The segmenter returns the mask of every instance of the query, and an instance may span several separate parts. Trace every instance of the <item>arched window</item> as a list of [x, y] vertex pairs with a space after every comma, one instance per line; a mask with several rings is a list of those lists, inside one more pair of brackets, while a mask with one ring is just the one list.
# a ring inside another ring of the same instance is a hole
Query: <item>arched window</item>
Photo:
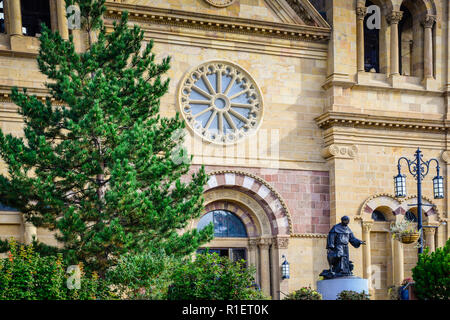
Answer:
[[371, 216], [374, 221], [386, 221], [386, 218], [382, 212], [377, 210], [375, 210], [373, 211]]
[[204, 215], [200, 220], [196, 229], [200, 230], [204, 228], [212, 222], [214, 226], [214, 237], [247, 237], [247, 232], [245, 226], [242, 222], [236, 215], [229, 211], [223, 210], [214, 210]]
[[415, 214], [415, 213], [410, 210], [408, 210], [405, 214], [405, 219], [409, 221], [416, 222], [417, 222], [417, 218]]
[[[380, 30], [376, 28], [369, 30], [367, 21], [370, 17], [369, 13], [364, 19], [364, 66], [365, 72], [372, 72], [374, 71], [378, 73], [380, 72]], [[366, 7], [371, 7], [369, 6], [375, 5], [371, 1], [367, 0], [366, 3]]]
[[45, 23], [49, 28], [51, 25], [49, 0], [21, 0], [22, 26], [22, 30], [24, 35], [29, 36], [35, 36], [41, 32], [41, 23]]
[[4, 1], [2, 0], [0, 0], [0, 33], [5, 33], [5, 25], [4, 8]]

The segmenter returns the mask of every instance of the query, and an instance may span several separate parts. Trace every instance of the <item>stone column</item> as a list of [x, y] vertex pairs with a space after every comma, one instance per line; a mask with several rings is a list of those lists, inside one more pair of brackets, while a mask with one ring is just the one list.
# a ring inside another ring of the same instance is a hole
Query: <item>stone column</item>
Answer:
[[9, 23], [9, 27], [10, 25], [9, 31], [10, 35], [23, 35], [22, 28], [21, 6], [20, 0], [9, 0], [8, 3], [9, 15], [8, 15], [10, 20]]
[[261, 276], [260, 283], [262, 292], [268, 296], [271, 296], [270, 279], [269, 249], [271, 241], [271, 240], [267, 238], [262, 238], [259, 244], [260, 256], [260, 265], [261, 273], [260, 271]]
[[404, 277], [404, 258], [403, 245], [400, 241], [396, 240], [393, 240], [394, 244], [394, 284], [398, 285], [403, 281]]
[[371, 274], [371, 253], [370, 232], [371, 228], [373, 224], [373, 222], [369, 221], [363, 221], [362, 224], [362, 240], [366, 242], [366, 244], [362, 246], [363, 254], [364, 269], [363, 274], [363, 278], [368, 279], [370, 280]]
[[422, 22], [424, 29], [424, 79], [433, 78], [433, 50], [432, 29], [434, 24], [436, 20], [436, 16], [427, 15]]
[[391, 58], [390, 75], [399, 75], [399, 32], [398, 25], [401, 20], [403, 15], [403, 11], [393, 11], [387, 16], [387, 20], [390, 26], [391, 30]]
[[63, 0], [56, 0], [56, 4], [57, 20], [58, 30], [62, 38], [66, 40], [69, 38], [68, 27], [67, 19], [66, 14], [65, 1]]
[[287, 256], [287, 252], [289, 241], [289, 236], [280, 236], [273, 238], [272, 255], [272, 291], [272, 299], [279, 300], [280, 298], [280, 291], [286, 294], [289, 290], [288, 283], [289, 279], [281, 279], [282, 273], [281, 269], [281, 265], [284, 260], [282, 258], [283, 255]]
[[425, 245], [429, 248], [430, 252], [434, 252], [435, 250], [435, 236], [436, 228], [432, 227], [424, 227], [422, 230], [424, 231], [425, 241]]
[[357, 7], [356, 9], [357, 23], [357, 71], [360, 72], [364, 72], [365, 70], [365, 62], [364, 41], [364, 20], [365, 16], [367, 13], [367, 8], [365, 7]]
[[259, 240], [257, 239], [249, 239], [249, 258], [248, 256], [249, 261], [249, 265], [251, 265], [255, 266], [257, 271], [256, 272], [255, 279], [256, 283], [259, 283], [260, 281], [259, 270], [258, 262], [257, 251]]

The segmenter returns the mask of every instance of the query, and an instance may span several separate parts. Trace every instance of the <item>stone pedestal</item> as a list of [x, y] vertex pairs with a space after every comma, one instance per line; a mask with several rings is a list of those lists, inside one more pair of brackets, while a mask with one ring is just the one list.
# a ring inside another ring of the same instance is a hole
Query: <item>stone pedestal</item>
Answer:
[[340, 292], [346, 290], [350, 290], [355, 291], [360, 293], [365, 290], [365, 293], [369, 293], [369, 284], [367, 279], [363, 279], [358, 277], [350, 276], [352, 277], [343, 277], [332, 279], [322, 280], [317, 282], [317, 290], [322, 296], [322, 300], [336, 300]]

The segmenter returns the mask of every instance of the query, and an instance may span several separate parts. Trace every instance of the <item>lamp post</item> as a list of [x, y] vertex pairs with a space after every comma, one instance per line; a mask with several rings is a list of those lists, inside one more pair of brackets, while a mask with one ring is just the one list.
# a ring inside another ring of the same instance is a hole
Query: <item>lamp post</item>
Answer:
[[410, 160], [405, 157], [398, 158], [398, 175], [394, 177], [395, 197], [406, 197], [406, 176], [401, 173], [401, 167], [400, 162], [404, 159], [407, 163], [409, 172], [417, 180], [417, 206], [418, 224], [417, 228], [420, 233], [419, 244], [420, 245], [418, 251], [419, 254], [423, 252], [422, 213], [422, 181], [429, 172], [431, 162], [435, 160], [437, 175], [433, 179], [433, 183], [434, 199], [440, 199], [444, 198], [444, 194], [443, 177], [439, 173], [440, 168], [438, 160], [434, 158], [427, 161], [422, 160], [423, 155], [419, 147], [415, 153], [415, 160]]

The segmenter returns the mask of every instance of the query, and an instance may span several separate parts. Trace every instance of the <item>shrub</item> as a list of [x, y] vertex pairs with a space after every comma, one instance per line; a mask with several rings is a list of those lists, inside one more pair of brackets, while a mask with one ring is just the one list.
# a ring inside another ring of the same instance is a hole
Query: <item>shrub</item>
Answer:
[[14, 239], [9, 242], [9, 248], [8, 257], [0, 259], [0, 300], [57, 300], [86, 299], [99, 299], [112, 298], [106, 285], [98, 278], [96, 274], [88, 275], [84, 274], [83, 270], [81, 265], [80, 289], [76, 289], [70, 290], [67, 286], [67, 281], [71, 275], [66, 273], [66, 269], [62, 261], [62, 255], [42, 257], [34, 251], [33, 245], [25, 246], [24, 245], [18, 246]]
[[171, 280], [170, 280], [173, 270], [177, 268], [181, 261], [171, 256], [167, 256], [163, 251], [159, 252], [145, 252], [139, 255], [132, 255], [130, 254], [120, 257], [116, 266], [110, 269], [106, 274], [106, 278], [108, 283], [112, 284], [116, 293], [120, 296], [129, 299], [146, 299], [157, 300], [164, 299], [167, 295], [168, 288]]
[[337, 298], [337, 300], [370, 300], [370, 295], [366, 293], [364, 291], [360, 293], [355, 291], [349, 290], [344, 290], [340, 292]]
[[302, 287], [302, 288], [298, 290], [291, 293], [284, 298], [284, 300], [322, 300], [322, 295], [313, 289], [309, 287]]
[[427, 246], [419, 257], [417, 264], [412, 270], [412, 273], [415, 283], [414, 287], [417, 298], [425, 300], [450, 300], [450, 238], [443, 248], [438, 248], [430, 254]]
[[217, 253], [211, 254], [207, 252], [202, 254], [197, 255], [195, 261], [183, 263], [174, 271], [172, 279], [173, 281], [169, 288], [167, 296], [169, 300], [256, 300], [267, 299], [259, 289], [255, 288], [254, 281], [255, 268], [251, 267], [247, 268], [244, 260], [234, 262], [226, 257], [219, 257]]

